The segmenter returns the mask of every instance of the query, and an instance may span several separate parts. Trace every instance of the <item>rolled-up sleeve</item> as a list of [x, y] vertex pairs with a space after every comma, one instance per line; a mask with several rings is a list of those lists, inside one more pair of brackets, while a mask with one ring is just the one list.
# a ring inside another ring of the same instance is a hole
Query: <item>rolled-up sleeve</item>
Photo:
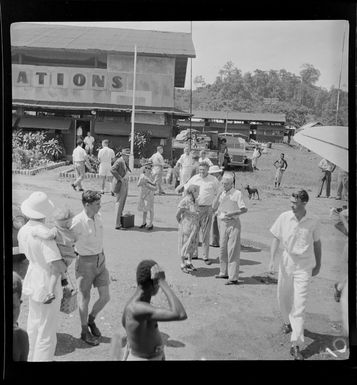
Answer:
[[281, 225], [281, 215], [280, 215], [271, 227], [270, 230], [273, 236], [279, 239], [281, 239], [282, 232]]
[[243, 200], [243, 197], [240, 191], [239, 193], [238, 191], [237, 202], [239, 209], [246, 208], [245, 204]]
[[319, 221], [316, 221], [316, 224], [314, 229], [312, 233], [313, 241], [315, 242], [320, 240], [321, 233], [320, 226], [321, 228], [320, 223]]

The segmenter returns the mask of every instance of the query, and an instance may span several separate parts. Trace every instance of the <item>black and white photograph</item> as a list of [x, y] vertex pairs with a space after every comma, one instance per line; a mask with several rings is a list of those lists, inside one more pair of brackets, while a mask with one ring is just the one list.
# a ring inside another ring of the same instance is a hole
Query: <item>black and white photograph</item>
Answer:
[[13, 305], [13, 361], [43, 362], [136, 361], [343, 361], [350, 360], [349, 300], [355, 301], [356, 293], [349, 294], [349, 206], [355, 190], [355, 175], [349, 184], [349, 102], [349, 89], [352, 26], [348, 19], [205, 20], [115, 21], [32, 20], [10, 23], [12, 136], [11, 165]]

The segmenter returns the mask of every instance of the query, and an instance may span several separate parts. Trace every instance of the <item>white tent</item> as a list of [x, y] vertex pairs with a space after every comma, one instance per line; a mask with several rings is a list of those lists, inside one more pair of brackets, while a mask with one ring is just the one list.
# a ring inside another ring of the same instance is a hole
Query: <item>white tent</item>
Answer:
[[345, 171], [348, 171], [348, 127], [344, 126], [316, 126], [303, 129], [294, 135], [294, 140], [311, 151], [317, 154], [335, 164]]

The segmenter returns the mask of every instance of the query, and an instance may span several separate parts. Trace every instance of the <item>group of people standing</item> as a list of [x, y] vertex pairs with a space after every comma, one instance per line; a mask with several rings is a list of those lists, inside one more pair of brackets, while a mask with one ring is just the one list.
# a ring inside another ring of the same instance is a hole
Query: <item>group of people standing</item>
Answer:
[[[45, 219], [55, 213], [55, 206], [43, 192], [34, 192], [21, 205], [22, 212], [30, 219], [18, 232], [19, 248], [30, 262], [23, 284], [23, 292], [29, 296], [29, 310], [27, 328], [29, 347], [28, 360], [33, 361], [49, 361], [53, 359], [55, 349], [61, 285], [66, 285], [65, 273], [68, 266], [68, 246], [73, 244], [75, 271], [79, 292], [79, 310], [81, 325], [81, 339], [91, 345], [98, 345], [101, 333], [95, 321], [98, 314], [110, 300], [109, 286], [110, 282], [103, 244], [103, 225], [100, 210], [101, 193], [89, 190], [82, 192], [83, 211], [74, 216], [64, 209], [56, 222], [56, 229], [49, 237]], [[248, 212], [241, 192], [235, 188], [235, 176], [212, 164], [203, 151], [196, 163], [187, 146], [184, 153], [177, 162], [180, 183], [175, 190], [183, 192], [175, 216], [178, 223], [178, 250], [181, 270], [185, 273], [196, 271], [192, 261], [198, 258], [199, 240], [201, 236], [202, 259], [206, 265], [211, 265], [209, 254], [210, 243], [219, 247], [219, 273], [214, 278], [226, 280], [226, 285], [239, 285], [241, 215]], [[305, 209], [310, 197], [304, 189], [291, 195], [291, 210], [281, 213], [270, 229], [273, 236], [270, 253], [269, 271], [274, 272], [274, 262], [281, 242], [284, 250], [279, 264], [278, 287], [278, 303], [282, 316], [284, 333], [291, 333], [291, 343], [290, 354], [297, 360], [302, 360], [301, 346], [304, 341], [304, 323], [308, 289], [311, 277], [319, 273], [321, 265], [320, 221]], [[182, 304], [167, 284], [163, 270], [153, 260], [144, 260], [137, 266], [137, 291], [125, 307], [122, 323], [127, 332], [128, 339], [126, 359], [164, 359], [163, 346], [157, 327], [157, 321], [185, 320], [187, 316]], [[122, 229], [120, 219], [128, 191], [129, 149], [123, 149], [119, 158], [115, 160], [114, 152], [108, 148], [108, 143], [103, 140], [103, 148], [97, 153], [101, 164], [100, 171], [106, 178], [110, 174], [116, 178], [111, 190], [116, 197], [117, 214], [115, 229]], [[162, 147], [158, 146], [156, 153], [144, 164], [138, 183], [140, 190], [138, 210], [143, 212], [143, 220], [140, 228], [152, 229], [154, 214], [154, 193], [161, 185], [163, 168]], [[151, 297], [157, 293], [160, 287], [168, 299], [169, 310], [160, 310], [150, 304]], [[79, 139], [74, 154], [75, 168], [81, 171], [87, 160]], [[276, 187], [280, 186], [282, 174], [288, 165], [282, 153], [280, 159], [276, 161]], [[89, 306], [92, 286], [97, 288], [99, 296], [90, 310]], [[72, 187], [83, 191], [80, 181], [76, 180]]]

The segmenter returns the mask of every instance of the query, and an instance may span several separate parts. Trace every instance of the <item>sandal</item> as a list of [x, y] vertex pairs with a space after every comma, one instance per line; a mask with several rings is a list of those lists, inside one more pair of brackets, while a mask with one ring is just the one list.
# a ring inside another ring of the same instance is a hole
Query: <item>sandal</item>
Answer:
[[181, 270], [185, 273], [189, 274], [190, 272], [191, 271], [187, 268], [186, 264], [185, 266], [181, 266]]
[[187, 265], [186, 263], [186, 268], [191, 271], [196, 271], [197, 270], [193, 265], [192, 263], [188, 263]]

